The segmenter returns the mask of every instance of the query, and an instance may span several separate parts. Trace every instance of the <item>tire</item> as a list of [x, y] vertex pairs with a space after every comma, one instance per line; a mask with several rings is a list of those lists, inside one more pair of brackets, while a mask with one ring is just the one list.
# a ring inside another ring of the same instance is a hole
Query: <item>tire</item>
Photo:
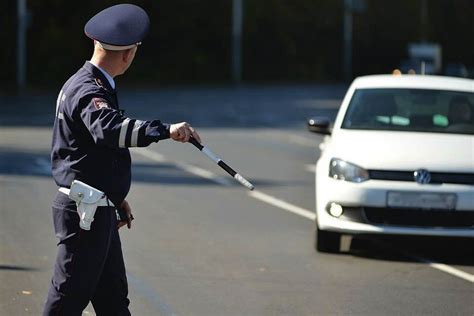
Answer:
[[321, 230], [316, 225], [315, 247], [318, 252], [333, 253], [340, 253], [341, 234], [336, 232], [327, 231]]

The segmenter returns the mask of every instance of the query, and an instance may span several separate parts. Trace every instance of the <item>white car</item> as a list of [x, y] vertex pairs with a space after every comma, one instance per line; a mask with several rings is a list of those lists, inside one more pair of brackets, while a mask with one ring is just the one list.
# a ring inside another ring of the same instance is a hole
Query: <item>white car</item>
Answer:
[[376, 234], [474, 237], [474, 80], [436, 76], [403, 75], [376, 75], [356, 78], [347, 91], [332, 128], [328, 119], [319, 117], [308, 120], [309, 131], [327, 135], [321, 145], [322, 153], [316, 165], [316, 250], [324, 252], [339, 252], [341, 234]]

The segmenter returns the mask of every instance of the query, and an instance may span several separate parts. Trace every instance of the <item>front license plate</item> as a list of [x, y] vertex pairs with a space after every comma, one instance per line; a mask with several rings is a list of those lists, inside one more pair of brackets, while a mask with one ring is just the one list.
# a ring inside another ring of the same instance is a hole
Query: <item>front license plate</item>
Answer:
[[394, 191], [392, 192], [388, 192], [387, 197], [387, 207], [408, 208], [434, 209], [449, 210], [455, 210], [457, 198], [456, 194], [448, 193], [441, 193], [419, 192], [398, 192]]

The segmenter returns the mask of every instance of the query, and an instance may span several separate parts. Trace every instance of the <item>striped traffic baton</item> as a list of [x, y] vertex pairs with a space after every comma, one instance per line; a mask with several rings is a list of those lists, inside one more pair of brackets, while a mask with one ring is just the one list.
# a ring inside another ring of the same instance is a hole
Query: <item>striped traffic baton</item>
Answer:
[[250, 190], [254, 190], [254, 185], [252, 184], [241, 175], [234, 170], [220, 158], [209, 149], [208, 147], [201, 144], [193, 137], [190, 137], [189, 142], [192, 144], [218, 165], [241, 184], [246, 187]]

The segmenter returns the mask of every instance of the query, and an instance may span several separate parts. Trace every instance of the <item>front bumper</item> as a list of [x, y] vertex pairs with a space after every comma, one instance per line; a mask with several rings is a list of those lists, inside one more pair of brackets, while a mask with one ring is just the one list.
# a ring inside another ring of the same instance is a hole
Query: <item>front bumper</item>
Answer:
[[[352, 234], [390, 234], [465, 237], [474, 237], [474, 186], [466, 185], [443, 184], [439, 185], [419, 185], [421, 184], [394, 181], [371, 180], [361, 183], [353, 183], [316, 175], [316, 189], [317, 221], [319, 229]], [[388, 191], [418, 192], [454, 193], [457, 197], [456, 210], [444, 210], [398, 209], [387, 207], [387, 195]], [[342, 206], [344, 210], [343, 216], [336, 218], [328, 213], [328, 206], [332, 203], [336, 203]]]

